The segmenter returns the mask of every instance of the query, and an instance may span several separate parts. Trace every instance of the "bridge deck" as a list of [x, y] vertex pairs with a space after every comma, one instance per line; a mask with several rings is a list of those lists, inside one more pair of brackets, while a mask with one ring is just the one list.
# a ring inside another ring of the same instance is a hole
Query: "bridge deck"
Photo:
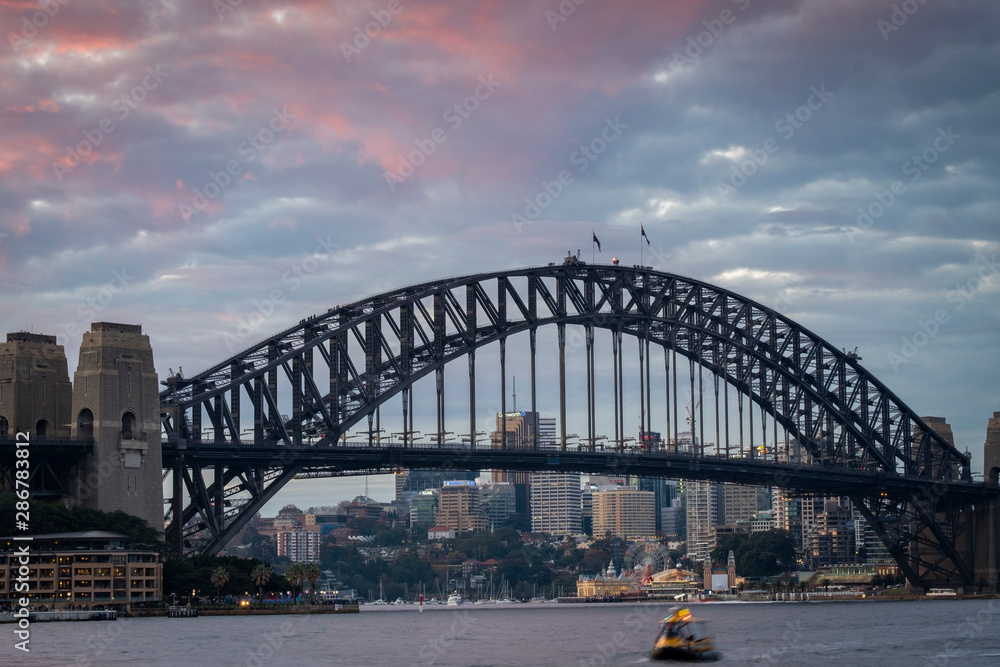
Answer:
[[500, 450], [487, 448], [443, 447], [418, 443], [408, 446], [374, 446], [354, 444], [317, 445], [292, 448], [274, 444], [256, 445], [243, 443], [174, 441], [163, 443], [163, 468], [172, 468], [182, 455], [186, 463], [209, 465], [216, 462], [273, 468], [301, 464], [304, 473], [381, 472], [389, 473], [401, 469], [429, 469], [478, 470], [493, 469], [578, 472], [583, 473], [678, 478], [761, 485], [840, 495], [870, 495], [874, 492], [883, 492], [892, 497], [907, 497], [915, 492], [919, 494], [936, 484], [934, 496], [977, 500], [1000, 497], [1000, 486], [956, 480], [947, 481], [852, 469], [842, 465], [791, 464], [716, 456], [695, 456], [657, 451], [629, 450], [582, 451], [578, 450]]

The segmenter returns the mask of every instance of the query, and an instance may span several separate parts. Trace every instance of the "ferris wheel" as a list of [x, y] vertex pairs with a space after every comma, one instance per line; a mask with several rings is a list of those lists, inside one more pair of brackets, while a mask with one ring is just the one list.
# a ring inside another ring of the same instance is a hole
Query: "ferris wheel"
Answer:
[[648, 583], [651, 579], [652, 575], [665, 569], [668, 559], [668, 551], [664, 545], [656, 541], [648, 540], [641, 542], [637, 542], [630, 546], [626, 553], [625, 562], [625, 569], [634, 573], [642, 579], [643, 583]]

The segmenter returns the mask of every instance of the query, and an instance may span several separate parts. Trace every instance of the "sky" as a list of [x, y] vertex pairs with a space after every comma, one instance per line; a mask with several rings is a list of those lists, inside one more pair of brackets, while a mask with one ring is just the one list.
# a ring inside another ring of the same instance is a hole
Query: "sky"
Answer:
[[[0, 321], [6, 329], [58, 335], [74, 371], [81, 334], [94, 320], [139, 323], [152, 340], [159, 375], [182, 366], [188, 376], [314, 313], [393, 288], [447, 276], [549, 263], [579, 249], [589, 261], [591, 234], [602, 240], [597, 262], [638, 263], [640, 223], [650, 239], [644, 264], [725, 287], [774, 308], [839, 347], [858, 350], [864, 365], [920, 414], [946, 417], [979, 471], [987, 420], [1000, 406], [997, 372], [1000, 126], [1000, 5], [992, 1], [889, 0], [677, 0], [669, 2], [345, 2], [0, 0], [0, 87]], [[328, 504], [363, 489], [358, 478], [314, 497], [320, 482], [295, 482], [308, 491], [278, 495], [304, 505]]]

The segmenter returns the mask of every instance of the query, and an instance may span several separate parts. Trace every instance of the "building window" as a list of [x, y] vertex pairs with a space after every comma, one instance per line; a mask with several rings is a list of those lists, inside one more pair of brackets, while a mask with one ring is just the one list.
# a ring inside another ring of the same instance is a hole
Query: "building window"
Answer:
[[0, 437], [7, 437], [9, 430], [9, 422], [5, 416], [0, 415]]
[[130, 412], [126, 412], [122, 417], [122, 437], [126, 439], [131, 439], [135, 430], [136, 416]]
[[49, 424], [47, 420], [41, 418], [36, 424], [35, 430], [37, 436], [42, 437], [46, 436]]
[[78, 436], [82, 438], [93, 438], [93, 433], [94, 417], [93, 412], [89, 409], [82, 409], [78, 417]]

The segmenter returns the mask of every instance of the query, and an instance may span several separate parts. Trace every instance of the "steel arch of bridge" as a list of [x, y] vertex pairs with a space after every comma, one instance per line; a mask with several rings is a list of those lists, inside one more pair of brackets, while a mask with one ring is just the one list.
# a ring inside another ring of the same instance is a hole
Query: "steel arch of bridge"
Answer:
[[[801, 471], [837, 466], [882, 479], [926, 480], [922, 492], [872, 484], [869, 494], [855, 484], [851, 497], [913, 583], [950, 579], [971, 585], [971, 569], [960, 551], [963, 529], [960, 519], [970, 481], [969, 459], [932, 430], [888, 388], [860, 366], [857, 356], [840, 350], [773, 310], [715, 285], [647, 268], [572, 263], [450, 278], [394, 290], [311, 317], [191, 378], [171, 377], [161, 395], [166, 463], [173, 470], [174, 499], [170, 514], [172, 539], [181, 546], [183, 531], [206, 530], [211, 537], [201, 548], [216, 553], [292, 476], [352, 469], [333, 446], [354, 426], [367, 419], [369, 435], [377, 408], [402, 394], [403, 449], [413, 448], [411, 387], [417, 380], [435, 373], [437, 402], [437, 444], [445, 444], [444, 367], [453, 360], [468, 357], [470, 384], [468, 449], [479, 450], [475, 426], [476, 351], [497, 341], [503, 388], [507, 337], [527, 331], [530, 342], [532, 412], [535, 407], [536, 331], [554, 325], [558, 334], [560, 395], [559, 450], [603, 456], [595, 431], [595, 329], [611, 331], [616, 387], [621, 379], [622, 336], [636, 337], [647, 388], [642, 426], [649, 431], [650, 344], [663, 347], [668, 393], [671, 363], [675, 373], [673, 424], [677, 435], [677, 355], [687, 359], [692, 383], [706, 369], [714, 375], [716, 398], [720, 379], [736, 390], [739, 400], [749, 396], [751, 445], [740, 453], [753, 463], [753, 404], [771, 419], [776, 435], [778, 425], [796, 442], [796, 454], [786, 453]], [[587, 436], [575, 445], [567, 444], [565, 381], [566, 326], [584, 327], [587, 365]], [[254, 420], [251, 439], [241, 441], [242, 412], [247, 404]], [[265, 461], [243, 462], [238, 454], [255, 450], [281, 453]], [[624, 406], [615, 405], [616, 446], [624, 440]], [[729, 458], [730, 451], [705, 454], [703, 436], [697, 458]], [[301, 453], [309, 449], [329, 451], [325, 464]], [[290, 387], [290, 396], [278, 400], [279, 373]], [[281, 416], [282, 400], [290, 404], [291, 416]], [[501, 412], [506, 412], [506, 389], [501, 389]], [[209, 440], [203, 441], [203, 422], [208, 424]], [[212, 467], [214, 478], [205, 480], [205, 469]], [[181, 507], [184, 488], [191, 501]], [[789, 485], [808, 491], [808, 482]], [[670, 431], [670, 397], [666, 419]]]

